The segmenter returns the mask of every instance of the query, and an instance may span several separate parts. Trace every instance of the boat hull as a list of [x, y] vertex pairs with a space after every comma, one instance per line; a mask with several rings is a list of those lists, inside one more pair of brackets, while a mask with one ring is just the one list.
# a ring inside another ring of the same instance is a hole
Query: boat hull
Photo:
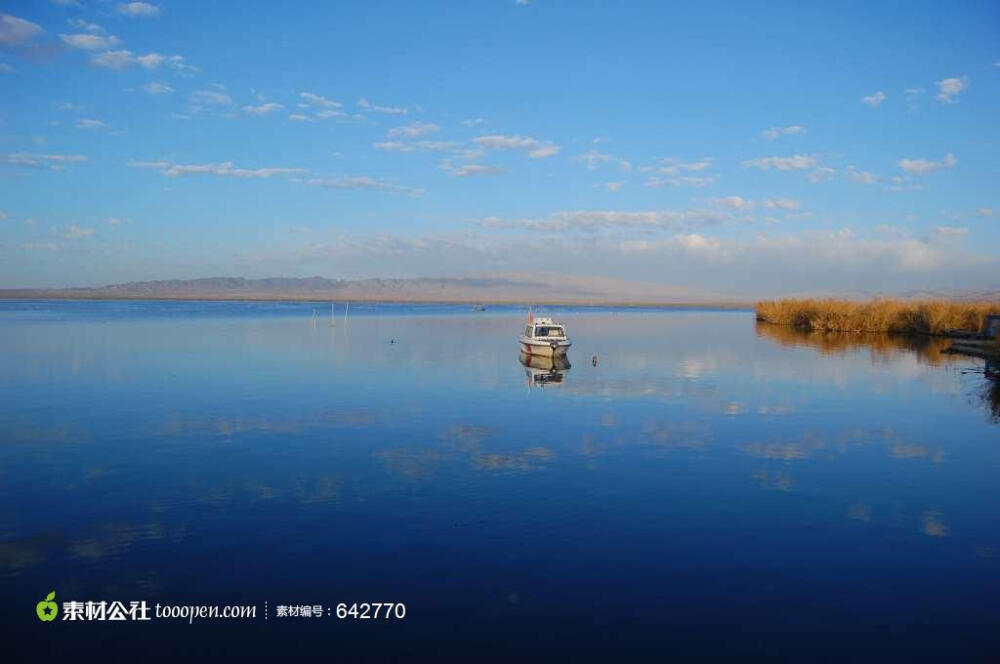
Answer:
[[552, 343], [531, 343], [521, 340], [520, 345], [521, 351], [527, 355], [531, 356], [548, 357], [565, 357], [571, 344], [567, 342], [556, 343], [554, 347]]

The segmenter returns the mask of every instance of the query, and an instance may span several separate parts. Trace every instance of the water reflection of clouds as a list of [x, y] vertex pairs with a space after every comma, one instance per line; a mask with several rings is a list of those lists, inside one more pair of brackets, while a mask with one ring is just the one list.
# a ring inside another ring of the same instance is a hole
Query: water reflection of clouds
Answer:
[[922, 529], [925, 534], [932, 537], [943, 537], [949, 534], [949, 528], [943, 520], [941, 512], [936, 510], [928, 510], [924, 512], [922, 519]]
[[759, 469], [752, 474], [753, 478], [758, 481], [761, 487], [766, 489], [786, 492], [790, 492], [795, 482], [794, 478], [786, 470], [777, 470]]
[[750, 441], [738, 445], [738, 449], [750, 456], [757, 458], [790, 461], [802, 460], [812, 457], [816, 452], [826, 449], [843, 455], [853, 449], [875, 444], [884, 445], [888, 457], [895, 459], [906, 460], [927, 458], [936, 464], [942, 463], [946, 452], [940, 448], [933, 448], [925, 444], [916, 442], [908, 442], [904, 435], [889, 427], [871, 430], [852, 428], [846, 429], [834, 434], [824, 434], [809, 429], [791, 438]]
[[165, 437], [182, 437], [190, 435], [207, 435], [216, 436], [228, 440], [244, 434], [277, 435], [300, 434], [314, 428], [353, 428], [373, 426], [378, 420], [371, 412], [355, 410], [324, 410], [319, 412], [296, 415], [274, 416], [244, 416], [236, 415], [192, 416], [181, 414], [171, 414], [156, 430], [157, 435]]
[[374, 454], [389, 471], [408, 480], [427, 479], [443, 465], [465, 460], [472, 469], [487, 471], [532, 471], [542, 469], [557, 456], [553, 449], [537, 445], [517, 448], [513, 450], [505, 448], [500, 428], [483, 425], [454, 424], [444, 429], [439, 436], [441, 444], [435, 447], [392, 448], [377, 450]]

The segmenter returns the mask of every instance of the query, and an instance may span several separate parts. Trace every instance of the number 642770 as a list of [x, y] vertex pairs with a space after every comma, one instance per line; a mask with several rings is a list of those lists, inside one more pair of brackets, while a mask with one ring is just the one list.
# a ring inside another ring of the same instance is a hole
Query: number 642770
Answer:
[[399, 602], [363, 602], [361, 603], [339, 603], [336, 607], [336, 615], [338, 619], [371, 620], [403, 620], [406, 615], [406, 605]]

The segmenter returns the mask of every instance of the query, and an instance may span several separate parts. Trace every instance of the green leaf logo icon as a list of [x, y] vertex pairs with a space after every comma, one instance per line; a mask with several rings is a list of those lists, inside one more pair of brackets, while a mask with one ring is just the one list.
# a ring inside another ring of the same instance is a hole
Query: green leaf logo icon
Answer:
[[44, 600], [40, 601], [36, 606], [36, 611], [38, 618], [42, 621], [47, 622], [55, 620], [58, 613], [58, 605], [53, 601], [56, 595], [55, 591], [51, 591]]

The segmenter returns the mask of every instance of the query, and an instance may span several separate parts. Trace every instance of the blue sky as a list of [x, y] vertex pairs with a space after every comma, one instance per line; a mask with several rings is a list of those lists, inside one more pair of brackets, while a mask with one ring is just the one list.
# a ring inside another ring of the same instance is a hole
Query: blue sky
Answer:
[[0, 287], [91, 285], [132, 280], [218, 276], [414, 277], [542, 271], [663, 283], [755, 296], [814, 290], [982, 289], [1000, 287], [1000, 139], [1000, 7], [995, 3], [830, 3], [690, 4], [495, 0], [471, 3], [235, 3], [36, 0], [0, 4]]

